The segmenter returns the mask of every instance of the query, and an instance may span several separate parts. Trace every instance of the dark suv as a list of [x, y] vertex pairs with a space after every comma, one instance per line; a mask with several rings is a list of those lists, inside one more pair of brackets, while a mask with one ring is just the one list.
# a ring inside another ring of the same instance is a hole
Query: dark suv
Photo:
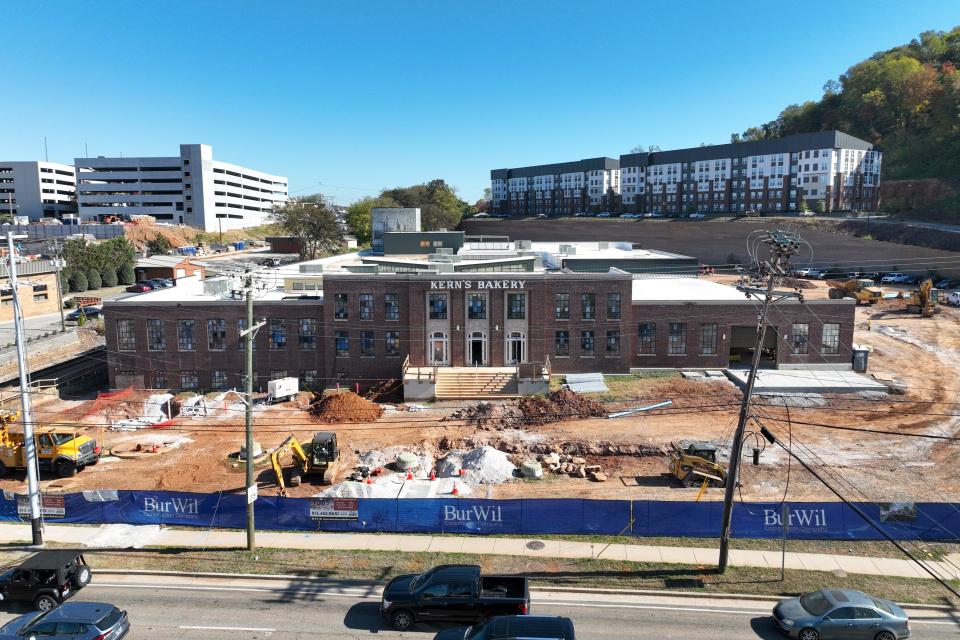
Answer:
[[129, 631], [129, 620], [126, 612], [110, 604], [93, 602], [75, 602], [65, 604], [46, 612], [34, 612], [13, 619], [0, 628], [0, 640], [17, 640], [21, 638], [46, 638], [52, 640], [119, 640], [125, 637]]
[[0, 599], [7, 601], [17, 601], [30, 602], [37, 610], [45, 612], [52, 610], [90, 582], [92, 574], [89, 566], [80, 552], [73, 550], [51, 550], [40, 552], [26, 559], [16, 566], [6, 569], [0, 576]]
[[575, 640], [574, 626], [570, 618], [521, 615], [519, 616], [505, 616], [493, 617], [483, 623], [469, 627], [444, 630], [436, 635], [434, 640], [512, 640], [521, 638], [525, 640]]

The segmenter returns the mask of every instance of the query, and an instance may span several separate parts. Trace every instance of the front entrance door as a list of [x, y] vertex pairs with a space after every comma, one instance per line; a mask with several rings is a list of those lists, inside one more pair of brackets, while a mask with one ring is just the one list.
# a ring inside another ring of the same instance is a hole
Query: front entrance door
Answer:
[[507, 363], [511, 365], [524, 362], [525, 350], [525, 338], [523, 332], [511, 332], [507, 338], [507, 344], [506, 355]]
[[481, 332], [473, 332], [468, 339], [468, 352], [469, 362], [471, 366], [484, 366], [486, 363], [486, 336]]
[[449, 365], [448, 339], [446, 333], [442, 332], [435, 332], [430, 335], [428, 342], [428, 353], [431, 365], [442, 366]]

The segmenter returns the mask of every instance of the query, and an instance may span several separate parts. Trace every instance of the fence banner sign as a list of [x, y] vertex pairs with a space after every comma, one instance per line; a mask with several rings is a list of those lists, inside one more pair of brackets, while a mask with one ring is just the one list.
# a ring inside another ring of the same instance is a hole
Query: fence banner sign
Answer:
[[310, 518], [316, 520], [336, 520], [340, 521], [345, 520], [358, 520], [358, 499], [354, 498], [310, 498]]
[[[637, 500], [540, 499], [493, 500], [464, 498], [414, 499], [328, 498], [290, 498], [260, 495], [254, 504], [257, 527], [264, 530], [312, 531], [404, 532], [531, 535], [556, 534], [692, 537], [719, 537], [723, 503]], [[861, 540], [884, 539], [874, 526], [898, 540], [959, 541], [960, 505], [949, 503], [858, 503], [867, 519], [843, 502], [742, 503], [734, 506], [732, 528], [735, 538], [778, 538], [785, 534], [792, 539]], [[149, 524], [244, 529], [248, 497], [245, 493], [204, 493], [112, 490], [43, 495], [43, 514], [60, 522], [87, 524], [122, 523], [136, 525]], [[29, 519], [28, 497], [4, 491], [0, 500], [0, 521], [23, 521]]]

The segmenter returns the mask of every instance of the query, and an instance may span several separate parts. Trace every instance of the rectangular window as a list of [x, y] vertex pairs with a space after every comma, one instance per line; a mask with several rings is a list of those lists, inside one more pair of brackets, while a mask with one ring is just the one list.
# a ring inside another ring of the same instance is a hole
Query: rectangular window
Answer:
[[429, 319], [434, 320], [443, 320], [447, 319], [447, 294], [429, 294]]
[[384, 297], [385, 309], [385, 319], [389, 321], [395, 321], [399, 320], [400, 311], [399, 308], [399, 295], [396, 293], [386, 293]]
[[821, 354], [838, 354], [840, 345], [840, 325], [836, 323], [825, 323], [823, 327]]
[[196, 371], [180, 371], [180, 389], [195, 389], [199, 388], [198, 376]]
[[508, 309], [508, 319], [525, 319], [525, 294], [521, 293], [511, 293], [507, 295]]
[[593, 357], [595, 354], [595, 332], [592, 330], [581, 331], [581, 338], [580, 357]]
[[271, 370], [270, 375], [270, 380], [276, 380], [287, 377], [287, 370]]
[[148, 351], [161, 351], [165, 350], [165, 338], [163, 321], [159, 319], [148, 319], [146, 323], [147, 327]]
[[307, 389], [313, 389], [317, 387], [319, 381], [317, 370], [300, 370], [300, 374], [299, 377], [302, 388]]
[[335, 294], [334, 316], [336, 320], [344, 320], [349, 318], [348, 307], [348, 294]]
[[167, 376], [165, 371], [155, 371], [152, 375], [152, 389], [164, 389], [168, 388], [168, 381]]
[[559, 293], [555, 295], [555, 319], [561, 320], [566, 320], [570, 318], [570, 293]]
[[[242, 318], [237, 320], [238, 332], [238, 348], [241, 352], [245, 350], [247, 335], [241, 335], [246, 328], [246, 318]], [[253, 339], [253, 350], [256, 351], [256, 335], [254, 332]]]
[[374, 299], [373, 294], [365, 293], [361, 293], [359, 296], [359, 310], [360, 320], [372, 320], [373, 318]]
[[595, 319], [596, 311], [596, 296], [592, 293], [587, 293], [581, 295], [582, 319]]
[[116, 321], [117, 332], [118, 350], [123, 351], [134, 351], [136, 348], [136, 344], [134, 328], [134, 321], [125, 319]]
[[371, 358], [375, 356], [374, 337], [374, 331], [361, 331], [360, 336], [360, 353], [361, 357]]
[[606, 334], [606, 357], [620, 357], [620, 330], [608, 330]]
[[213, 370], [211, 373], [211, 389], [225, 389], [228, 385], [227, 372], [224, 370]]
[[560, 330], [555, 332], [555, 356], [569, 356], [569, 331], [565, 330]]
[[668, 346], [668, 355], [680, 355], [686, 353], [686, 323], [669, 323]]
[[195, 328], [195, 320], [178, 320], [178, 347], [180, 351], [193, 351], [196, 349]]
[[388, 357], [399, 357], [400, 353], [400, 334], [396, 331], [387, 331], [385, 338], [385, 355]]
[[337, 331], [335, 334], [335, 339], [336, 357], [350, 357], [349, 340], [349, 331]]
[[607, 319], [621, 319], [621, 293], [617, 292], [615, 293], [607, 293]]
[[298, 342], [300, 350], [315, 350], [317, 342], [316, 339], [316, 320], [312, 318], [299, 319], [298, 328]]
[[225, 320], [221, 319], [207, 319], [208, 350], [213, 351], [223, 351], [226, 347], [226, 337]]
[[639, 323], [638, 334], [638, 354], [655, 354], [656, 323]]
[[791, 334], [791, 354], [808, 354], [809, 324], [805, 323], [796, 323], [792, 325]]
[[470, 293], [468, 299], [468, 319], [476, 319], [483, 320], [487, 318], [486, 309], [486, 295], [479, 293]]
[[273, 351], [282, 350], [285, 348], [286, 344], [285, 328], [283, 320], [275, 319], [271, 319], [269, 322], [269, 349]]
[[714, 323], [701, 324], [700, 331], [700, 353], [703, 355], [715, 355], [717, 352], [717, 331], [718, 325]]

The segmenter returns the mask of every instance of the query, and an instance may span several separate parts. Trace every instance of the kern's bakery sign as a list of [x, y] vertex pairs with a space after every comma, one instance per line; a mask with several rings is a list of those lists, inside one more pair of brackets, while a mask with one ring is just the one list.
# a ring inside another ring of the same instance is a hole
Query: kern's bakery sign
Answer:
[[431, 280], [431, 289], [498, 289], [502, 290], [513, 289], [525, 289], [525, 280], [478, 280], [474, 281], [468, 280]]

